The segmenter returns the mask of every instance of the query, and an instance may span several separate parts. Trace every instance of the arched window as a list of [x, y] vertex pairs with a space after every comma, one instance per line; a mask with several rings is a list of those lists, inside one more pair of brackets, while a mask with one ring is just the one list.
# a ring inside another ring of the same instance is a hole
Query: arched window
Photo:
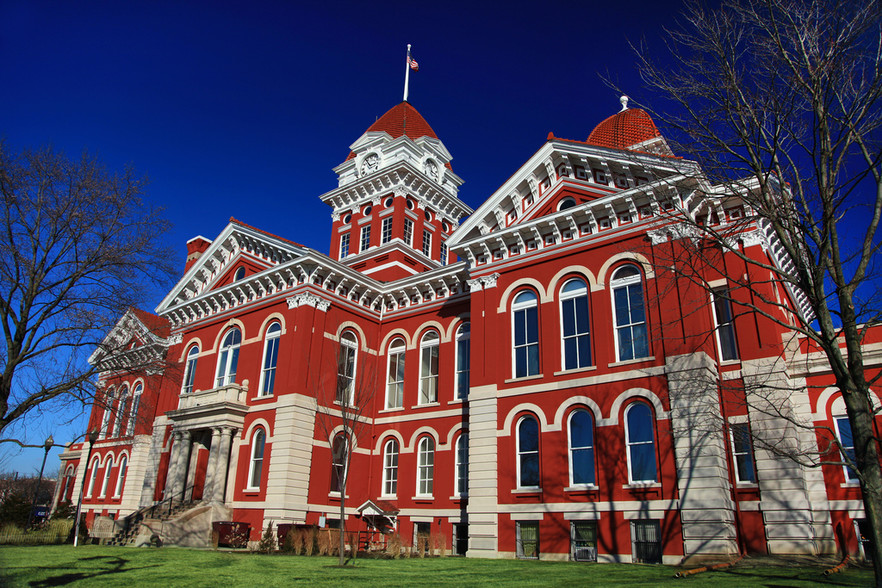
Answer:
[[226, 333], [223, 339], [221, 346], [216, 375], [216, 387], [224, 386], [235, 382], [239, 352], [242, 339], [241, 331], [237, 328], [233, 328]]
[[384, 449], [383, 488], [383, 496], [395, 496], [397, 492], [398, 464], [399, 454], [399, 444], [397, 440], [393, 438], [386, 442]]
[[183, 381], [182, 393], [187, 394], [192, 392], [199, 351], [199, 347], [195, 345], [188, 350]]
[[99, 458], [97, 455], [92, 462], [91, 469], [89, 473], [89, 480], [85, 497], [91, 497], [93, 492], [97, 476], [97, 472], [99, 464]]
[[258, 428], [252, 439], [251, 450], [251, 456], [248, 480], [248, 489], [259, 489], [262, 476], [262, 469], [266, 437], [266, 433], [262, 428]]
[[586, 283], [580, 279], [570, 279], [564, 285], [560, 293], [561, 307], [563, 362], [563, 369], [567, 370], [591, 366], [591, 350], [589, 330], [589, 318], [588, 289]]
[[122, 455], [120, 462], [118, 474], [114, 492], [114, 497], [117, 498], [122, 494], [125, 477], [127, 470], [127, 457]]
[[234, 278], [234, 282], [235, 282], [239, 281], [245, 277], [245, 275], [246, 271], [244, 267], [240, 267], [235, 271]]
[[139, 382], [135, 387], [132, 398], [131, 407], [128, 416], [126, 430], [126, 435], [129, 436], [134, 434], [137, 421], [140, 402], [143, 391], [143, 385]]
[[626, 265], [616, 270], [611, 281], [616, 334], [616, 343], [619, 361], [625, 361], [649, 356], [649, 350], [644, 299], [643, 294], [642, 275], [635, 265]]
[[336, 401], [342, 404], [352, 406], [355, 401], [354, 395], [355, 389], [355, 378], [357, 363], [357, 356], [358, 342], [356, 336], [350, 331], [346, 331], [340, 336], [340, 341], [338, 361], [338, 378], [336, 394]]
[[569, 418], [569, 450], [570, 486], [585, 485], [596, 485], [593, 430], [593, 419], [591, 413], [580, 409], [572, 412]]
[[512, 306], [514, 373], [515, 377], [525, 377], [539, 374], [539, 338], [538, 315], [538, 299], [532, 291], [522, 291], [514, 299]]
[[418, 460], [417, 493], [418, 496], [432, 496], [433, 492], [434, 462], [435, 442], [430, 436], [425, 436], [420, 439], [418, 446]]
[[[847, 464], [856, 464], [856, 455], [854, 445], [854, 438], [852, 433], [851, 422], [847, 416], [836, 416], [834, 420], [841, 453], [843, 460]], [[847, 483], [859, 482], [860, 478], [854, 468], [849, 465], [844, 466], [845, 479]]]
[[438, 360], [439, 354], [439, 334], [435, 331], [428, 331], [422, 338], [421, 342], [420, 389], [419, 404], [424, 404], [437, 402], [438, 398], [437, 394], [438, 386], [439, 364]]
[[129, 391], [128, 386], [123, 386], [117, 405], [111, 436], [115, 438], [120, 436], [123, 431], [123, 422], [127, 415], [129, 400]]
[[404, 339], [397, 338], [390, 343], [388, 354], [388, 372], [386, 392], [386, 409], [403, 408], [403, 403], [404, 382], [405, 368], [405, 351], [406, 349]]
[[470, 323], [465, 322], [457, 329], [456, 338], [456, 364], [455, 368], [456, 376], [456, 399], [466, 399], [469, 391], [470, 367]]
[[104, 497], [106, 493], [110, 479], [111, 479], [112, 469], [114, 461], [112, 456], [108, 456], [107, 459], [101, 488], [100, 492], [99, 497]]
[[642, 402], [635, 402], [629, 406], [626, 412], [626, 442], [628, 449], [628, 461], [630, 482], [657, 482], [657, 467], [653, 427], [653, 415], [649, 406]]
[[110, 433], [110, 420], [114, 404], [114, 398], [115, 394], [113, 389], [108, 389], [105, 394], [104, 399], [104, 411], [102, 417], [101, 427], [100, 428], [102, 437], [107, 438]]
[[518, 459], [517, 463], [519, 488], [538, 488], [540, 484], [539, 459], [539, 429], [537, 420], [532, 416], [521, 417], [517, 427], [517, 449]]
[[566, 197], [559, 202], [558, 207], [558, 211], [564, 210], [570, 208], [575, 207], [577, 203], [575, 199], [571, 197]]
[[331, 492], [335, 492], [340, 493], [344, 485], [346, 478], [348, 466], [348, 455], [349, 449], [346, 437], [343, 433], [338, 433], [335, 437], [332, 446], [332, 469]]
[[263, 367], [261, 375], [260, 391], [259, 395], [264, 396], [268, 396], [273, 394], [281, 329], [281, 325], [277, 322], [273, 322], [266, 331]]
[[455, 464], [456, 480], [455, 486], [456, 490], [456, 494], [462, 496], [468, 494], [468, 433], [463, 433], [458, 438], [456, 444]]
[[75, 469], [73, 465], [69, 465], [66, 469], [62, 483], [62, 487], [59, 496], [59, 502], [70, 502], [73, 488], [73, 483], [75, 476]]

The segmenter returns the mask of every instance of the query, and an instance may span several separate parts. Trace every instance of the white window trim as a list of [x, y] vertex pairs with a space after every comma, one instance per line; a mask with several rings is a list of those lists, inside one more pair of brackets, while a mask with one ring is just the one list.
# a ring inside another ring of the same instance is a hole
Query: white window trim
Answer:
[[135, 386], [131, 402], [128, 408], [128, 418], [125, 432], [125, 436], [130, 436], [134, 434], [135, 427], [141, 398], [143, 391], [143, 385], [139, 383]]
[[123, 455], [120, 459], [119, 469], [118, 471], [116, 485], [114, 491], [113, 497], [118, 498], [121, 496], [123, 488], [123, 484], [125, 480], [125, 475], [127, 470], [128, 464], [128, 460], [127, 456]]
[[[453, 496], [458, 497], [468, 497], [468, 443], [469, 437], [467, 432], [462, 432], [454, 445], [454, 491]], [[465, 464], [465, 490], [460, 492], [460, 482], [462, 479], [460, 475], [460, 467]], [[460, 444], [465, 442], [465, 459], [464, 464], [460, 458]]]
[[[455, 353], [454, 362], [455, 360], [454, 374], [455, 400], [463, 400], [468, 398], [468, 389], [464, 391], [460, 390], [460, 373], [468, 373], [469, 385], [470, 388], [470, 347], [471, 343], [470, 330], [470, 322], [466, 321], [457, 328], [455, 340]], [[469, 365], [469, 370], [461, 370], [460, 361], [460, 344], [468, 345]], [[468, 325], [469, 331], [464, 334], [463, 329]]]
[[[387, 461], [390, 455], [390, 447], [394, 445], [396, 449], [395, 453], [400, 463], [400, 445], [394, 437], [387, 440], [383, 446], [383, 470], [382, 491], [381, 496], [384, 498], [397, 498], [398, 475], [399, 465], [398, 463], [393, 467], [389, 465]], [[387, 492], [387, 488], [390, 482], [389, 472], [393, 470], [395, 474], [394, 487], [394, 492]]]
[[521, 485], [521, 456], [522, 454], [520, 446], [520, 428], [523, 422], [529, 418], [536, 421], [537, 427], [537, 451], [536, 449], [537, 461], [541, 465], [541, 457], [539, 445], [539, 435], [541, 431], [539, 426], [538, 419], [533, 416], [524, 415], [518, 419], [515, 430], [516, 454], [516, 489], [521, 490], [536, 491], [541, 490], [541, 467], [539, 473], [539, 485], [531, 486], [525, 486]]
[[[534, 297], [526, 302], [513, 302], [511, 309], [511, 336], [512, 348], [511, 357], [512, 379], [519, 379], [535, 377], [542, 373], [541, 367], [541, 354], [537, 374], [533, 374], [529, 373], [529, 351], [527, 354], [527, 374], [521, 376], [517, 376], [516, 355], [517, 348], [515, 344], [516, 336], [515, 317], [517, 312], [533, 307], [537, 307], [537, 339], [536, 343], [527, 343], [521, 347], [528, 348], [532, 345], [539, 347], [539, 343], [541, 339], [538, 312], [538, 298], [535, 292], [531, 290], [521, 290], [515, 295], [515, 299], [523, 292], [528, 292]], [[525, 338], [527, 335], [527, 330], [525, 324]]]
[[97, 455], [92, 462], [91, 471], [89, 474], [89, 479], [85, 496], [87, 498], [91, 498], [96, 480], [97, 474], [97, 470], [100, 460]]
[[[657, 437], [655, 427], [655, 416], [653, 410], [647, 403], [639, 402], [632, 402], [626, 409], [624, 415], [624, 426], [625, 432], [627, 467], [628, 465], [628, 477], [629, 485], [658, 484], [659, 471]], [[630, 428], [628, 425], [628, 413], [637, 405], [645, 406], [649, 411], [651, 420], [650, 423], [650, 428], [652, 435], [652, 442], [634, 442], [633, 445], [642, 445], [651, 444], [653, 447], [653, 452], [656, 468], [656, 479], [650, 480], [637, 480], [633, 478], [633, 473], [631, 459], [631, 453]]]
[[731, 321], [725, 326], [732, 330], [735, 349], [735, 357], [731, 358], [723, 358], [723, 348], [720, 336], [720, 330], [723, 325], [720, 325], [717, 315], [716, 303], [718, 296], [718, 291], [726, 290], [727, 294], [730, 291], [726, 285], [718, 287], [712, 288], [710, 292], [710, 306], [714, 324], [715, 339], [717, 347], [717, 354], [722, 362], [736, 362], [740, 361], [740, 354], [738, 348], [738, 343], [737, 332], [735, 331], [734, 316], [731, 299], [725, 296], [722, 297], [728, 306], [731, 317]]
[[756, 485], [756, 480], [742, 480], [740, 477], [740, 471], [738, 465], [738, 456], [745, 453], [736, 453], [736, 449], [733, 426], [746, 426], [748, 434], [748, 442], [750, 445], [750, 451], [751, 463], [754, 473], [756, 479], [756, 469], [755, 456], [750, 438], [750, 429], [747, 421], [737, 422], [730, 419], [729, 424], [729, 434], [730, 446], [732, 454], [736, 483], [740, 485]]
[[[418, 399], [418, 406], [438, 404], [440, 369], [440, 336], [435, 330], [430, 330], [423, 335], [420, 342], [420, 385]], [[425, 363], [423, 360], [423, 353], [434, 348], [438, 358], [435, 373], [424, 374]], [[423, 383], [434, 379], [434, 398], [423, 398]]]
[[109, 434], [109, 437], [114, 438], [118, 438], [121, 434], [125, 432], [122, 428], [123, 419], [127, 410], [125, 403], [128, 399], [130, 394], [129, 386], [126, 384], [122, 386], [122, 390], [116, 403], [116, 413], [112, 428]]
[[195, 380], [195, 370], [197, 365], [199, 352], [199, 345], [192, 345], [188, 351], [186, 358], [184, 377], [182, 383], [181, 394], [191, 393], [193, 390], [193, 384]]
[[[859, 484], [860, 480], [858, 477], [851, 478], [848, 465], [842, 465], [845, 483], [847, 485]], [[842, 445], [842, 437], [839, 423], [841, 419], [848, 419], [847, 415], [838, 415], [833, 417], [834, 424], [838, 441], [841, 447]], [[845, 461], [845, 457], [843, 452], [839, 449], [840, 456], [843, 461]], [[854, 451], [854, 446], [852, 446], [852, 451]], [[853, 438], [853, 430], [852, 432], [852, 440]], [[851, 424], [849, 420], [849, 425]]]
[[106, 494], [109, 483], [111, 477], [114, 461], [112, 456], [108, 456], [100, 492], [97, 498], [104, 498]]
[[[646, 298], [646, 290], [643, 278], [643, 274], [637, 266], [633, 264], [626, 264], [615, 269], [614, 275], [624, 267], [630, 266], [637, 269], [637, 275], [623, 278], [613, 278], [610, 283], [610, 298], [612, 314], [612, 320], [614, 332], [614, 342], [617, 362], [644, 360], [648, 357], [652, 356], [652, 350], [650, 345]], [[641, 323], [629, 323], [628, 325], [620, 327], [618, 325], [615, 301], [615, 292], [621, 288], [626, 288], [637, 283], [641, 283], [642, 287], [643, 304], [644, 312], [644, 321]], [[647, 349], [647, 356], [643, 357], [635, 357], [626, 360], [622, 358], [619, 346], [619, 341], [618, 332], [620, 328], [632, 328], [640, 324], [646, 325]]]
[[[403, 408], [404, 404], [403, 386], [405, 379], [390, 382], [389, 379], [391, 363], [393, 356], [401, 355], [405, 360], [406, 345], [403, 339], [396, 339], [391, 342], [387, 352], [387, 368], [385, 410], [393, 410]], [[402, 393], [401, 404], [393, 406], [390, 403], [391, 398], [390, 393], [392, 384], [397, 384], [402, 383]]]
[[[417, 449], [416, 497], [421, 498], [434, 498], [434, 477], [436, 445], [435, 441], [431, 436], [425, 435], [418, 440]], [[432, 466], [425, 466], [421, 463], [422, 459], [424, 442], [427, 446], [431, 441]], [[431, 481], [432, 491], [427, 493], [421, 491], [422, 474], [426, 470], [430, 475], [426, 477], [426, 481]]]
[[362, 227], [360, 231], [359, 244], [360, 247], [359, 252], [365, 251], [370, 248], [371, 225], [368, 224]]
[[[241, 347], [241, 331], [237, 328], [232, 328], [224, 333], [218, 358], [217, 368], [215, 374], [215, 387], [221, 387], [234, 383], [235, 372], [231, 373], [233, 357], [238, 355], [233, 351]], [[240, 342], [235, 344], [231, 343], [228, 347], [223, 346], [228, 337], [232, 337], [235, 331], [239, 332]], [[238, 365], [236, 365], [236, 370], [238, 370]], [[238, 363], [238, 356], [236, 362]]]
[[263, 477], [263, 465], [265, 453], [266, 437], [266, 431], [262, 428], [258, 428], [253, 434], [251, 438], [251, 445], [249, 453], [249, 463], [248, 476], [245, 489], [252, 491], [260, 489], [260, 480], [258, 480], [258, 485], [252, 485], [255, 466], [255, 456], [258, 445], [256, 441], [259, 434], [264, 434], [264, 441], [260, 458], [261, 468], [261, 480]]
[[423, 233], [423, 238], [421, 252], [427, 257], [431, 258], [432, 246], [432, 233], [428, 229], [424, 228]]
[[[588, 489], [597, 488], [597, 480], [596, 457], [594, 441], [594, 435], [595, 421], [593, 413], [589, 410], [585, 408], [580, 408], [571, 411], [567, 419], [567, 427], [566, 432], [568, 452], [569, 480], [569, 489]], [[594, 469], [595, 479], [593, 483], [575, 483], [574, 479], [572, 435], [572, 419], [577, 412], [585, 412], [591, 418], [592, 432], [592, 445], [585, 447], [580, 447], [576, 449], [586, 449], [590, 448], [594, 457]]]
[[[385, 244], [392, 241], [392, 227], [393, 221], [392, 217], [383, 218], [381, 225], [381, 244]], [[388, 238], [386, 237], [388, 232]], [[386, 230], [388, 226], [388, 231]]]
[[101, 437], [105, 439], [108, 438], [110, 432], [109, 428], [111, 415], [115, 398], [115, 390], [111, 389], [107, 391], [104, 397], [104, 411], [102, 416], [102, 420], [100, 428], [101, 433]]
[[350, 233], [345, 233], [341, 235], [340, 244], [340, 252], [339, 259], [343, 259], [350, 254]]
[[[347, 406], [354, 406], [355, 400], [355, 392], [358, 363], [358, 337], [348, 330], [341, 335], [339, 340], [341, 349], [344, 347], [352, 353], [352, 375], [349, 384]], [[345, 374], [340, 374], [338, 370], [338, 376], [350, 377]], [[339, 404], [340, 400], [336, 400], [336, 392], [335, 394], [335, 402]]]
[[404, 228], [403, 239], [406, 245], [413, 247], [413, 240], [414, 224], [413, 220], [409, 218], [404, 218]]
[[[590, 318], [591, 320], [589, 290], [585, 281], [580, 278], [573, 278], [566, 281], [561, 288], [559, 297], [560, 319], [560, 351], [561, 371], [571, 371], [577, 369], [585, 369], [593, 366], [593, 353], [591, 337]], [[591, 360], [587, 365], [578, 365], [574, 368], [566, 368], [566, 360], [565, 343], [566, 343], [563, 305], [565, 301], [575, 299], [585, 295], [589, 307], [588, 320], [588, 331], [585, 333], [576, 333], [572, 338], [577, 338], [586, 334], [589, 338], [589, 354], [592, 355]], [[567, 285], [577, 281], [582, 284], [582, 288], [578, 290], [569, 292], [563, 292]]]
[[[281, 323], [274, 321], [269, 326], [265, 337], [264, 346], [260, 367], [261, 371], [259, 388], [257, 396], [262, 398], [272, 396], [274, 391], [266, 392], [266, 381], [268, 372], [276, 372], [278, 361], [278, 345], [280, 344], [281, 330]], [[276, 360], [271, 368], [266, 368], [266, 361], [271, 342], [276, 342]], [[271, 330], [277, 326], [276, 330]]]

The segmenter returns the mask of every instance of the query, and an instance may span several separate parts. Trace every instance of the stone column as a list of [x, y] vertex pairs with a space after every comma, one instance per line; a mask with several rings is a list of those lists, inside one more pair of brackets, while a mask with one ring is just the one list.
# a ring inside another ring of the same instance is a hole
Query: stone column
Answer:
[[186, 486], [187, 476], [189, 468], [189, 459], [191, 451], [192, 441], [192, 433], [186, 430], [181, 432], [181, 451], [179, 455], [178, 466], [175, 473], [175, 482], [173, 491], [175, 496], [182, 496]]
[[175, 491], [175, 482], [181, 451], [182, 433], [179, 429], [172, 432], [173, 440], [170, 453], [163, 496], [163, 499], [169, 499]]
[[212, 501], [220, 503], [224, 503], [226, 485], [228, 474], [231, 441], [234, 429], [230, 427], [223, 427], [221, 430], [220, 443], [215, 471], [216, 475], [214, 479]]
[[214, 501], [214, 489], [217, 482], [218, 473], [217, 471], [218, 457], [221, 431], [220, 428], [214, 427], [212, 430], [209, 452], [209, 457], [207, 467], [205, 485], [203, 492], [203, 501]]

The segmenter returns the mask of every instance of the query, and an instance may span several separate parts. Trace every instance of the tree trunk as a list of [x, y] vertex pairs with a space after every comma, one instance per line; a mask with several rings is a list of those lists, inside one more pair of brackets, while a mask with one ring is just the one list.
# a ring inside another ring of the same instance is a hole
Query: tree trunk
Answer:
[[340, 485], [341, 492], [340, 501], [340, 522], [339, 545], [339, 565], [344, 567], [345, 563], [345, 510], [346, 486], [348, 475], [348, 471], [344, 471], [343, 478]]

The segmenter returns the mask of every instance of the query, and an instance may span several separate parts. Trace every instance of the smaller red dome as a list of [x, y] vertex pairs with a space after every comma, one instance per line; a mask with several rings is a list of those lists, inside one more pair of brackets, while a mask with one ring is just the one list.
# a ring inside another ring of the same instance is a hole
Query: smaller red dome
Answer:
[[598, 146], [624, 150], [631, 150], [638, 145], [661, 136], [651, 117], [643, 109], [627, 108], [609, 117], [596, 126], [587, 138], [587, 143]]

